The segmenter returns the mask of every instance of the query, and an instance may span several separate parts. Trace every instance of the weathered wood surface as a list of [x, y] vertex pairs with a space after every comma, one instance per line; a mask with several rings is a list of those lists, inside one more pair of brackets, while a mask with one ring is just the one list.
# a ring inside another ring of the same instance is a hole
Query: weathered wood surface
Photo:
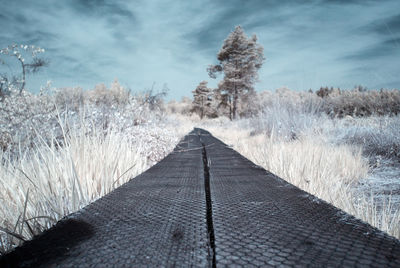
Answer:
[[347, 267], [351, 266], [400, 267], [400, 241], [360, 221], [327, 203], [312, 196], [257, 166], [202, 129], [195, 129], [184, 138], [170, 155], [144, 173], [76, 213], [69, 215], [51, 229], [1, 258], [0, 267], [138, 267], [143, 266], [166, 267], [264, 266], [286, 266]]

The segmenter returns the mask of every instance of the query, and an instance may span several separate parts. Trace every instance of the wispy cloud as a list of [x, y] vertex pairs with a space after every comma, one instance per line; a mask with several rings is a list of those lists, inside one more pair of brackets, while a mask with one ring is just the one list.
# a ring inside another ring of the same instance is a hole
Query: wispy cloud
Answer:
[[54, 86], [80, 86], [91, 89], [98, 82], [110, 83], [117, 76], [123, 84], [135, 90], [141, 90], [155, 82], [160, 88], [164, 82], [170, 86], [172, 98], [189, 94], [201, 80], [210, 80], [205, 70], [208, 64], [216, 63], [216, 55], [224, 40], [235, 25], [242, 25], [248, 34], [255, 33], [264, 47], [267, 60], [260, 72], [259, 89], [272, 89], [285, 85], [295, 89], [317, 88], [323, 85], [346, 87], [363, 84], [369, 87], [400, 87], [400, 80], [397, 75], [400, 59], [400, 1], [322, 0], [307, 1], [303, 0], [282, 1], [274, 0], [238, 0], [226, 1], [218, 0], [196, 1], [134, 1], [110, 0], [32, 1], [25, 0], [9, 1], [3, 7], [0, 17], [0, 46], [4, 47], [13, 42], [33, 44], [41, 46], [47, 50], [46, 55], [51, 61], [51, 66], [28, 81], [28, 86], [35, 90], [48, 79], [54, 80]]

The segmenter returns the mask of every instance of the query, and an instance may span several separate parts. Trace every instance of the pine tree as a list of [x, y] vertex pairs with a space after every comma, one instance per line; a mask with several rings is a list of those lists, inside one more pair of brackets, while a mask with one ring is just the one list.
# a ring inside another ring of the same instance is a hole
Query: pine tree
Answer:
[[210, 112], [211, 100], [211, 89], [207, 87], [208, 82], [206, 81], [201, 81], [194, 91], [192, 91], [193, 95], [192, 111], [198, 113], [201, 119], [205, 116], [207, 116]]
[[218, 95], [223, 96], [224, 104], [229, 107], [229, 116], [231, 120], [236, 118], [238, 113], [239, 102], [254, 93], [254, 85], [258, 78], [258, 69], [260, 69], [264, 60], [263, 53], [263, 47], [257, 43], [257, 39], [256, 34], [249, 38], [248, 39], [241, 27], [237, 26], [234, 31], [229, 34], [217, 56], [219, 63], [218, 65], [210, 65], [207, 70], [211, 78], [216, 78], [216, 73], [223, 72], [225, 76], [218, 86]]

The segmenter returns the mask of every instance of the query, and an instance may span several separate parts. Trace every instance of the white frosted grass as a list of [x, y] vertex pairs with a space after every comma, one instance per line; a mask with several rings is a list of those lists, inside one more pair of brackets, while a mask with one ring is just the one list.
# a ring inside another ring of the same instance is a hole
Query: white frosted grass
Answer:
[[3, 187], [0, 190], [0, 253], [5, 251], [49, 227], [63, 216], [76, 210], [102, 196], [159, 161], [168, 154], [189, 130], [191, 124], [181, 124], [165, 117], [161, 100], [157, 99], [157, 103], [149, 103], [149, 93], [132, 95], [115, 80], [108, 89], [105, 85], [98, 85], [92, 90], [84, 91], [80, 88], [52, 89], [46, 94], [35, 95], [25, 92], [21, 95], [12, 94], [0, 102], [0, 182]]
[[18, 244], [21, 240], [12, 235], [7, 235], [4, 229], [28, 239], [33, 235], [49, 227], [59, 219], [64, 216], [79, 209], [109, 192], [145, 170], [168, 154], [174, 147], [187, 129], [179, 130], [166, 126], [151, 125], [147, 126], [139, 126], [126, 133], [109, 129], [104, 133], [103, 129], [90, 128], [90, 133], [86, 127], [71, 127], [66, 133], [64, 124], [64, 132], [63, 145], [58, 144], [58, 140], [54, 139], [50, 142], [43, 140], [36, 143], [33, 149], [18, 159], [10, 160], [4, 153], [0, 152], [0, 182], [3, 186], [0, 190], [0, 199], [2, 204], [0, 208], [0, 215], [2, 230], [0, 237], [3, 250]]
[[[346, 116], [342, 119], [330, 117], [320, 111], [334, 109], [330, 102], [307, 92], [298, 92], [283, 88], [273, 92], [264, 92], [259, 95], [257, 104], [261, 114], [251, 119], [243, 119], [232, 123], [225, 117], [201, 121], [195, 116], [188, 117], [184, 115], [190, 110], [190, 100], [183, 100], [181, 105], [170, 103], [166, 110], [174, 114], [166, 116], [161, 106], [155, 111], [150, 108], [144, 95], [133, 96], [115, 81], [108, 90], [104, 85], [97, 86], [94, 90], [83, 92], [81, 88], [58, 90], [48, 95], [15, 95], [0, 103], [0, 147], [12, 150], [11, 154], [0, 151], [0, 197], [0, 253], [48, 227], [61, 217], [98, 198], [157, 162], [172, 150], [182, 136], [195, 125], [205, 128], [251, 160], [292, 183], [399, 238], [400, 210], [398, 204], [394, 204], [394, 199], [382, 204], [376, 202], [377, 198], [361, 196], [352, 189], [361, 178], [367, 178], [368, 161], [375, 160], [376, 155], [388, 158], [392, 161], [398, 159], [400, 116], [357, 118]], [[358, 92], [345, 96], [358, 97]], [[385, 164], [378, 161], [372, 165]]]
[[395, 237], [400, 238], [400, 210], [397, 204], [393, 204], [391, 196], [382, 200], [384, 201], [382, 202], [376, 200], [380, 197], [373, 193], [373, 191], [370, 192], [369, 197], [365, 194], [353, 193], [349, 191], [347, 194], [350, 198], [343, 201], [347, 201], [346, 210], [347, 212], [367, 222], [381, 230], [386, 232]]
[[[400, 160], [400, 142], [400, 116], [377, 116], [380, 112], [381, 95], [375, 92], [365, 93], [350, 92], [345, 94], [347, 99], [342, 98], [333, 105], [332, 100], [336, 98], [337, 92], [331, 98], [321, 98], [311, 93], [293, 91], [283, 87], [275, 92], [265, 91], [258, 94], [259, 115], [249, 119], [243, 119], [232, 122], [220, 118], [197, 123], [254, 162], [299, 187], [325, 200], [386, 232], [399, 238], [400, 215], [400, 207], [397, 196], [390, 194], [373, 198], [365, 198], [359, 190], [359, 181], [366, 182], [374, 173], [374, 168]], [[361, 118], [349, 116], [355, 114], [347, 108], [355, 109], [363, 106], [364, 97], [370, 97], [368, 106], [373, 116]], [[382, 92], [383, 96], [392, 94], [393, 104], [400, 91]], [[328, 116], [325, 112], [333, 111], [342, 112], [343, 118], [335, 117], [334, 113]], [[357, 103], [356, 107], [352, 107], [351, 102]], [[396, 110], [395, 106], [386, 108]], [[386, 204], [378, 200], [385, 200]], [[390, 205], [386, 200], [391, 200]]]
[[[304, 128], [295, 138], [289, 139], [278, 136], [279, 132], [258, 129], [260, 125], [255, 125], [256, 131], [252, 128], [252, 124], [256, 119], [239, 121], [230, 123], [226, 121], [223, 126], [216, 120], [210, 120], [199, 125], [210, 130], [211, 133], [252, 161], [300, 188], [336, 206], [362, 220], [390, 234], [399, 238], [400, 208], [390, 203], [384, 203], [383, 209], [378, 207], [377, 199], [368, 199], [355, 194], [353, 190], [360, 179], [367, 177], [369, 170], [368, 160], [362, 155], [363, 149], [359, 144], [334, 143], [329, 141], [334, 138], [326, 136], [325, 127], [333, 128], [343, 123], [327, 118], [325, 123], [317, 120], [315, 124], [310, 123], [308, 128]], [[274, 129], [274, 125], [269, 125], [267, 129]], [[308, 120], [305, 116], [299, 120]], [[276, 113], [270, 116], [279, 117]], [[310, 120], [314, 120], [312, 114]], [[296, 120], [296, 116], [290, 120]], [[265, 118], [259, 119], [265, 122]], [[275, 122], [280, 120], [271, 120]]]
[[400, 159], [400, 137], [399, 133], [400, 129], [400, 115], [390, 117], [386, 116], [376, 117], [378, 116], [373, 116], [365, 118], [354, 118], [350, 117], [340, 120], [336, 119], [335, 122], [336, 125], [327, 129], [327, 134], [332, 142], [337, 143], [355, 144], [362, 146], [365, 154], [373, 158], [377, 156], [383, 157], [389, 159], [396, 158]]

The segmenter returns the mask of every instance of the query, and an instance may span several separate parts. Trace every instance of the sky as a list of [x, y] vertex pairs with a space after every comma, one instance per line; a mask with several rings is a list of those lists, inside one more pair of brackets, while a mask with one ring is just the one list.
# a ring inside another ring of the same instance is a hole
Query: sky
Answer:
[[[49, 61], [49, 66], [27, 78], [27, 89], [36, 92], [50, 80], [54, 87], [79, 87], [90, 89], [101, 82], [109, 86], [115, 78], [124, 86], [136, 92], [152, 88], [161, 90], [165, 83], [169, 89], [169, 99], [179, 99], [183, 96], [191, 96], [191, 92], [203, 80], [209, 81], [210, 87], [216, 87], [222, 75], [215, 79], [209, 78], [206, 69], [208, 65], [218, 63], [216, 56], [226, 38], [236, 25], [241, 25], [247, 35], [257, 34], [258, 41], [264, 48], [265, 62], [259, 72], [259, 82], [255, 85], [256, 91], [273, 90], [284, 86], [294, 90], [318, 89], [322, 86], [337, 87], [348, 89], [360, 84], [370, 89], [389, 88], [400, 88], [400, 1], [346, 0], [292, 0], [288, 1], [272, 0], [207, 0], [203, 1], [173, 0], [135, 0], [131, 1], [109, 0], [70, 0], [66, 1], [48, 0], [33, 1], [23, 0], [0, 0], [0, 49], [14, 43], [40, 46], [47, 51], [42, 56]], [[0, 66], [0, 73], [9, 72], [4, 66]]]

